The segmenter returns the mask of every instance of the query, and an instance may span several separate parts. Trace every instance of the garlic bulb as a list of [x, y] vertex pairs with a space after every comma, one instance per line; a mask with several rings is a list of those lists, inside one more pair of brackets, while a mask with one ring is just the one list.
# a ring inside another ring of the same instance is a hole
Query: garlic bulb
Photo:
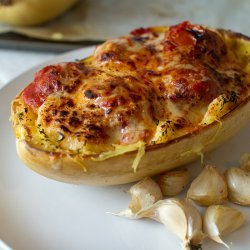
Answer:
[[187, 184], [189, 179], [189, 175], [187, 169], [180, 169], [178, 170], [173, 170], [165, 173], [159, 176], [157, 182], [159, 185], [164, 196], [173, 196], [178, 194], [182, 191], [183, 191]]
[[240, 160], [240, 167], [245, 170], [250, 171], [250, 154], [246, 154], [242, 155], [242, 156]]
[[250, 206], [250, 172], [240, 168], [232, 167], [227, 170], [225, 174], [226, 176], [227, 183], [229, 192], [229, 197], [232, 202], [242, 205]]
[[148, 210], [143, 213], [143, 217], [147, 217], [155, 220], [164, 224], [168, 228], [177, 234], [177, 235], [183, 242], [183, 249], [200, 249], [202, 241], [205, 237], [202, 231], [202, 219], [197, 209], [192, 205], [191, 201], [186, 200], [182, 200], [173, 198], [174, 199], [168, 199], [159, 201], [156, 203]]
[[137, 219], [142, 217], [142, 212], [150, 208], [157, 201], [162, 199], [162, 193], [159, 186], [158, 185], [155, 181], [148, 177], [147, 177], [142, 180], [136, 184], [131, 187], [129, 191], [131, 196], [131, 202], [129, 205], [128, 209], [113, 215], [116, 215], [133, 219]]
[[219, 173], [216, 167], [210, 165], [206, 165], [200, 174], [192, 183], [187, 193], [187, 198], [189, 198], [193, 200], [199, 204], [199, 205], [206, 206], [212, 205], [219, 204], [225, 201], [227, 198], [228, 193], [225, 179], [223, 175]]
[[236, 209], [220, 205], [215, 205], [208, 207], [204, 215], [203, 222], [203, 228], [204, 232], [208, 237], [217, 242], [223, 244], [227, 247], [229, 248], [227, 244], [221, 239], [221, 236], [228, 234], [236, 230], [242, 225], [244, 221], [244, 217], [242, 213]]

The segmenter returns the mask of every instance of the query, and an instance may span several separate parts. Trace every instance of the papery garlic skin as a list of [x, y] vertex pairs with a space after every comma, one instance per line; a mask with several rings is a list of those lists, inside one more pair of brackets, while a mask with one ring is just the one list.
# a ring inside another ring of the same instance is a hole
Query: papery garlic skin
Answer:
[[157, 182], [161, 189], [163, 195], [166, 196], [174, 196], [178, 194], [185, 189], [186, 185], [188, 184], [189, 178], [188, 170], [186, 169], [179, 169], [175, 170], [169, 171], [159, 176]]
[[244, 218], [243, 214], [239, 211], [233, 208], [225, 206], [219, 205], [215, 205], [208, 207], [206, 211], [203, 218], [203, 230], [206, 235], [213, 240], [224, 245], [229, 248], [227, 244], [221, 239], [221, 236], [228, 234], [238, 229], [243, 223], [245, 219]]
[[244, 169], [245, 170], [250, 171], [250, 153], [246, 154], [243, 154], [240, 160], [240, 168]]
[[229, 199], [233, 202], [242, 205], [246, 206], [250, 206], [250, 172], [239, 168], [233, 167], [227, 170], [225, 174], [227, 182], [229, 194]]
[[208, 165], [204, 167], [204, 168], [197, 178], [193, 181], [187, 193], [187, 198], [194, 200], [197, 203], [202, 206], [206, 206], [220, 204], [226, 201], [227, 200], [228, 192], [227, 185], [225, 179], [225, 177], [220, 173], [219, 172], [215, 166]]
[[202, 220], [201, 216], [198, 211], [190, 201], [173, 198], [174, 199], [169, 199], [161, 200], [156, 203], [148, 210], [143, 213], [143, 217], [150, 218], [164, 224], [168, 228], [177, 234], [179, 238], [183, 240], [183, 249], [197, 249], [200, 247], [203, 240], [205, 236], [202, 231]]

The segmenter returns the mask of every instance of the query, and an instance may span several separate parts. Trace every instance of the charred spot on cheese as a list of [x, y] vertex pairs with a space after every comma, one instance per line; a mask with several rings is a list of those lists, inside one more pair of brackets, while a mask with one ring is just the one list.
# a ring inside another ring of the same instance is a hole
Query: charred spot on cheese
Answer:
[[[36, 138], [37, 133], [42, 146], [45, 150], [64, 151], [75, 154], [90, 152], [94, 154], [102, 152], [102, 148], [112, 150], [114, 144], [118, 149], [131, 145], [135, 145], [139, 142], [148, 145], [163, 143], [189, 133], [202, 126], [210, 124], [239, 105], [249, 96], [250, 83], [246, 66], [246, 57], [242, 60], [230, 51], [233, 45], [228, 45], [221, 32], [186, 22], [174, 26], [164, 27], [140, 28], [132, 31], [129, 35], [107, 41], [102, 45], [97, 47], [93, 56], [80, 61], [47, 66], [37, 73], [32, 83], [21, 94], [23, 104], [16, 112], [16, 124], [25, 127], [22, 137]], [[25, 128], [37, 127], [34, 131]]]
[[87, 98], [92, 99], [96, 98], [98, 96], [95, 94], [90, 90], [86, 90], [84, 93]]
[[229, 94], [225, 95], [222, 96], [223, 101], [223, 105], [229, 102], [234, 103], [236, 104], [237, 102], [237, 93], [235, 91], [231, 91]]
[[75, 127], [76, 128], [82, 125], [82, 121], [78, 118], [74, 116], [72, 116], [72, 118], [71, 116], [69, 120], [69, 124], [71, 127]]
[[132, 37], [132, 41], [137, 42], [144, 42], [150, 38], [146, 36], [145, 38], [145, 36], [143, 37], [141, 36], [135, 35]]
[[231, 91], [229, 101], [235, 103], [237, 102], [237, 93], [235, 91]]
[[71, 133], [72, 132], [68, 129], [69, 128], [64, 125], [60, 125], [61, 130], [67, 133]]
[[106, 52], [108, 53], [103, 53], [101, 56], [101, 61], [103, 61], [114, 60], [116, 56], [116, 54], [111, 52]]

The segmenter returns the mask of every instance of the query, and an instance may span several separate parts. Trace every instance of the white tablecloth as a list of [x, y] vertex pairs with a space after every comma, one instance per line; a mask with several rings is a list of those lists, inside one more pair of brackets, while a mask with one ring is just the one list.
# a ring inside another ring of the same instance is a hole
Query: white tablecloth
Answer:
[[24, 51], [6, 50], [0, 49], [0, 88], [9, 82], [9, 81], [28, 69], [44, 62], [55, 56], [57, 54], [50, 53], [32, 52]]

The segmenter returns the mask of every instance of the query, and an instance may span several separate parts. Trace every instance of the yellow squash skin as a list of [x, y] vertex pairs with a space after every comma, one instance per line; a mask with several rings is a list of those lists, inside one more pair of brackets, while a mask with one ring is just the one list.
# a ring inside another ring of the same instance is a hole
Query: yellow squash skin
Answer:
[[[75, 4], [77, 0], [52, 0], [54, 1], [48, 0], [9, 0], [10, 3], [5, 5], [0, 5], [0, 21], [13, 25], [21, 26], [38, 25], [48, 21], [58, 16], [63, 13], [68, 9]], [[9, 1], [4, 1], [7, 2]]]
[[[137, 150], [113, 157], [97, 161], [99, 154], [73, 154], [66, 151], [54, 152], [37, 147], [24, 137], [18, 137], [16, 142], [17, 150], [19, 156], [26, 165], [36, 172], [47, 177], [60, 181], [70, 183], [99, 186], [122, 184], [139, 180], [147, 176], [152, 176], [187, 163], [199, 157], [201, 153], [207, 152], [213, 149], [228, 139], [238, 131], [249, 121], [250, 115], [250, 96], [248, 95], [239, 105], [234, 108], [223, 111], [222, 107], [219, 107], [221, 114], [214, 112], [213, 117], [209, 116], [209, 120], [206, 115], [200, 125], [188, 133], [161, 143], [162, 142], [145, 146], [145, 155], [140, 159], [139, 164], [135, 170], [131, 167], [138, 153]], [[221, 30], [217, 30], [226, 41], [228, 48], [237, 49], [237, 56], [241, 56], [246, 63], [249, 59], [250, 47], [250, 39], [237, 33]], [[21, 94], [12, 102], [12, 121], [15, 120]], [[17, 134], [17, 127], [14, 121], [14, 129]], [[248, 64], [246, 64], [246, 70], [248, 73]], [[218, 106], [215, 105], [213, 109]]]

